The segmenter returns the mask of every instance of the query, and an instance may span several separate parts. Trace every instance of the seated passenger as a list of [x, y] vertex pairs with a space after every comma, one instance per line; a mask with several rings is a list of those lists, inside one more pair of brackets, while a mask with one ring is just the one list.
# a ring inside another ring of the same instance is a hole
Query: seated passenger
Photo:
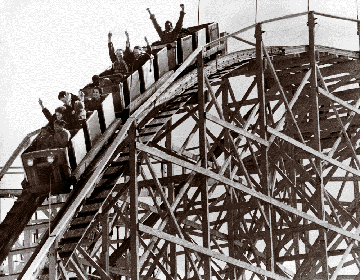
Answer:
[[94, 87], [105, 86], [112, 85], [112, 83], [109, 79], [105, 78], [101, 78], [97, 75], [94, 75], [92, 78], [92, 83], [87, 84], [81, 91], [86, 92], [88, 90], [89, 90]]
[[56, 120], [54, 123], [53, 145], [52, 149], [53, 148], [64, 148], [68, 146], [70, 139], [70, 132], [66, 129], [65, 128], [65, 122], [61, 120]]
[[78, 129], [82, 127], [82, 123], [86, 120], [86, 113], [85, 109], [84, 102], [81, 101], [80, 98], [70, 93], [63, 91], [61, 91], [58, 96], [58, 99], [62, 101], [64, 103], [65, 107], [64, 120], [66, 124], [65, 128], [69, 130], [73, 130]]
[[52, 136], [53, 132], [49, 126], [44, 126], [46, 127], [42, 127], [40, 133], [29, 148], [30, 148], [29, 152], [43, 150], [52, 148]]
[[85, 107], [86, 111], [91, 111], [98, 110], [101, 105], [101, 101], [102, 102], [104, 98], [103, 99], [102, 89], [98, 87], [96, 87], [92, 89], [91, 94], [91, 98], [88, 98], [85, 103]]
[[147, 45], [145, 53], [140, 46], [135, 46], [133, 51], [130, 50], [130, 48], [127, 48], [124, 54], [125, 57], [125, 53], [128, 58], [128, 62], [127, 62], [130, 68], [130, 72], [133, 72], [137, 70], [143, 65], [144, 65], [146, 61], [153, 58], [153, 57], [151, 53], [151, 47], [146, 37], [145, 38]]
[[63, 117], [65, 113], [66, 109], [64, 106], [61, 106], [55, 109], [55, 113], [53, 116], [48, 109], [44, 107], [42, 100], [39, 97], [39, 103], [42, 109], [42, 111], [49, 123], [48, 125], [51, 130], [54, 131], [54, 121], [57, 120], [63, 120]]
[[155, 17], [154, 14], [151, 14], [150, 9], [147, 9], [150, 15], [150, 18], [161, 40], [161, 44], [165, 44], [170, 43], [176, 40], [181, 31], [183, 22], [184, 14], [185, 16], [184, 9], [184, 5], [180, 4], [181, 9], [180, 14], [180, 16], [174, 30], [172, 24], [170, 21], [166, 21], [165, 24], [165, 31], [163, 31], [157, 22]]
[[113, 33], [109, 32], [108, 37], [108, 41], [109, 55], [112, 62], [113, 63], [112, 68], [103, 72], [98, 76], [102, 77], [108, 75], [117, 74], [121, 76], [122, 76], [129, 71], [128, 65], [126, 63], [124, 59], [124, 51], [121, 49], [117, 49], [115, 53], [114, 48], [112, 42], [111, 43], [112, 34]]

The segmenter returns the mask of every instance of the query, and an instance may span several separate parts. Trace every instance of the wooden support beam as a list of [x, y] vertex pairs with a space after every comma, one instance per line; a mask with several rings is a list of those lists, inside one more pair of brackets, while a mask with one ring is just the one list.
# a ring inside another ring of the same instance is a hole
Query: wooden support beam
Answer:
[[[263, 57], [262, 24], [257, 24], [255, 29], [256, 47], [256, 74], [258, 98], [260, 104], [259, 109], [260, 137], [266, 142], [268, 137], [267, 134], [267, 125], [266, 102], [266, 98], [264, 84], [264, 71], [263, 66], [264, 64]], [[267, 227], [265, 229], [266, 234], [265, 238], [266, 248], [265, 246], [266, 256], [266, 267], [268, 271], [275, 272], [275, 261], [273, 236], [272, 213], [272, 207], [270, 203], [264, 207], [264, 210], [268, 223]], [[269, 167], [268, 148], [265, 146], [261, 146], [260, 149], [260, 159], [259, 157], [261, 171], [260, 180], [261, 185], [267, 194], [268, 197], [272, 197], [272, 193], [271, 188], [269, 184]]]
[[49, 251], [49, 280], [57, 280], [58, 276], [57, 256], [57, 242], [54, 242], [51, 247]]
[[109, 276], [109, 272], [106, 272], [91, 256], [80, 246], [78, 246], [77, 249], [79, 252], [89, 263], [91, 265], [97, 270], [100, 275], [102, 280], [114, 280]]
[[139, 262], [139, 243], [138, 220], [138, 197], [139, 193], [137, 181], [137, 145], [136, 138], [137, 128], [136, 123], [134, 120], [129, 130], [129, 146], [130, 186], [130, 241], [131, 247], [130, 251], [131, 255], [131, 280], [139, 280], [139, 273], [140, 269]]
[[240, 134], [241, 135], [247, 138], [255, 141], [265, 146], [269, 146], [269, 142], [260, 137], [257, 136], [249, 132], [242, 128], [240, 128], [226, 121], [224, 121], [208, 113], [206, 113], [206, 119], [208, 119], [222, 126]]
[[83, 270], [80, 264], [72, 258], [76, 256], [74, 254], [69, 260], [69, 264], [74, 270], [74, 271], [79, 279], [82, 280], [88, 280], [88, 278], [86, 274]]
[[109, 248], [110, 244], [109, 239], [109, 214], [110, 213], [106, 212], [102, 214], [101, 222], [102, 236], [102, 244], [101, 261], [101, 265], [103, 269], [106, 273], [109, 273]]
[[[177, 280], [177, 268], [176, 249], [176, 245], [172, 244], [170, 244], [170, 272], [173, 280]], [[167, 185], [168, 189], [168, 196], [169, 204], [171, 205], [174, 203], [176, 194], [175, 193], [175, 187], [173, 182], [169, 182]], [[170, 130], [167, 134], [165, 141], [165, 146], [168, 150], [172, 151], [172, 131]], [[166, 166], [166, 172], [165, 177], [172, 177], [173, 175], [173, 164], [169, 161]], [[166, 126], [169, 130], [172, 124], [172, 119], [170, 119]]]
[[[207, 150], [206, 129], [205, 106], [204, 81], [205, 83], [204, 72], [204, 67], [203, 54], [204, 53], [200, 52], [197, 59], [198, 81], [198, 109], [199, 119], [198, 123], [199, 131], [199, 144], [201, 167], [207, 170]], [[209, 249], [210, 247], [209, 213], [208, 190], [207, 180], [206, 176], [202, 176], [200, 185], [201, 193], [202, 211], [203, 209], [202, 218], [202, 225], [203, 243], [203, 247]], [[203, 256], [204, 274], [204, 280], [211, 280], [211, 259], [207, 256]], [[215, 98], [214, 103], [218, 105]]]
[[[237, 226], [234, 220], [237, 213], [237, 209], [232, 207], [227, 210], [226, 215], [226, 219], [228, 231], [228, 248], [230, 257], [236, 258], [235, 237]], [[222, 92], [222, 109], [224, 121], [229, 121], [231, 116], [230, 112], [230, 108], [228, 108], [229, 100], [229, 95], [231, 87], [228, 79], [226, 79], [224, 85]], [[235, 196], [233, 187], [229, 186], [226, 191], [225, 203], [229, 205], [234, 204], [235, 200]], [[236, 267], [230, 264], [228, 274], [229, 280], [237, 280], [237, 274]], [[231, 161], [231, 155], [229, 159], [225, 158], [225, 160], [229, 160], [229, 164], [225, 173], [227, 177], [231, 178], [231, 168], [232, 170]], [[230, 149], [230, 139], [224, 138], [225, 142], [225, 148]], [[214, 236], [211, 236], [213, 243], [219, 247]], [[219, 212], [219, 219], [221, 215]], [[222, 253], [220, 249], [219, 248], [219, 252]], [[209, 209], [210, 212], [210, 206]]]

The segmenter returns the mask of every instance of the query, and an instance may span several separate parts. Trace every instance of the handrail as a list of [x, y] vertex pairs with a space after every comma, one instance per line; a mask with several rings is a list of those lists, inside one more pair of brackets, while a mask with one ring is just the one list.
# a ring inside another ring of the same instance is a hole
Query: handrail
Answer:
[[334, 15], [323, 13], [321, 13], [314, 11], [314, 14], [322, 16], [327, 17], [338, 19], [350, 21], [360, 23], [360, 20], [348, 18], [346, 17], [342, 17]]
[[27, 135], [18, 146], [9, 159], [1, 170], [0, 173], [0, 181], [1, 181], [3, 177], [7, 172], [9, 168], [10, 168], [14, 161], [18, 156], [31, 142], [30, 143], [30, 138], [36, 135], [40, 132], [41, 129], [39, 129], [27, 134]]

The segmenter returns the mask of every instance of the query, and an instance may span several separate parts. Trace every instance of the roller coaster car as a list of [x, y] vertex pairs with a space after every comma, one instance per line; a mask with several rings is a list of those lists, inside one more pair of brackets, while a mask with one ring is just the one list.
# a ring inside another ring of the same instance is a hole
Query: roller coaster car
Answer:
[[[94, 147], [101, 136], [116, 118], [121, 118], [124, 124], [130, 113], [137, 109], [153, 92], [151, 88], [168, 70], [175, 70], [195, 49], [219, 38], [218, 23], [210, 23], [184, 29], [179, 39], [175, 42], [163, 45], [152, 46], [154, 59], [150, 59], [139, 69], [121, 76], [116, 74], [102, 77], [107, 78], [101, 86], [103, 93], [108, 94], [96, 111], [87, 111], [87, 118], [80, 130], [71, 133], [72, 137], [67, 148], [47, 149], [35, 151], [36, 144], [31, 145], [22, 155], [23, 164], [29, 185], [30, 192], [47, 193], [51, 190], [52, 194], [70, 191], [70, 186], [76, 182], [71, 176], [72, 171], [76, 169], [90, 150]], [[221, 50], [221, 45], [217, 42], [207, 48], [207, 55], [211, 57]], [[91, 87], [84, 88], [85, 96], [90, 95]], [[196, 102], [196, 88], [193, 88], [194, 96], [189, 102]]]
[[22, 158], [23, 166], [26, 173], [28, 182], [31, 186], [30, 191], [36, 193], [66, 193], [70, 191], [70, 187], [73, 182], [71, 178], [71, 171], [67, 148], [56, 148], [58, 149], [53, 149], [23, 153]]

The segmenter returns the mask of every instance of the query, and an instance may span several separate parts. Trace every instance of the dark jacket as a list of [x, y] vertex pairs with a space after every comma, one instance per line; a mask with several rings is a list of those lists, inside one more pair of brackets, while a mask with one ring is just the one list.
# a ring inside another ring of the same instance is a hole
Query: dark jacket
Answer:
[[125, 60], [125, 51], [124, 54], [124, 60], [119, 61], [116, 56], [114, 48], [112, 42], [110, 42], [109, 44], [108, 42], [109, 55], [111, 60], [113, 64], [112, 69], [113, 69], [113, 73], [124, 73], [129, 72], [129, 69], [127, 64]]
[[177, 23], [175, 27], [172, 31], [167, 32], [162, 30], [158, 23], [157, 22], [155, 16], [152, 14], [150, 17], [155, 28], [161, 40], [161, 43], [166, 44], [166, 43], [170, 43], [174, 41], [178, 38], [178, 36], [181, 31], [183, 20], [185, 14], [182, 10], [180, 13], [180, 16]]
[[64, 120], [66, 123], [66, 129], [70, 130], [77, 129], [81, 128], [83, 119], [84, 120], [86, 120], [86, 113], [84, 103], [80, 101], [80, 99], [76, 96], [72, 94], [71, 95], [71, 103], [69, 107], [69, 105], [65, 105], [66, 110], [64, 114]]
[[148, 45], [147, 48], [146, 52], [141, 54], [140, 55], [139, 57], [135, 58], [135, 56], [133, 52], [129, 50], [129, 55], [128, 53], [129, 58], [129, 62], [128, 64], [130, 68], [131, 73], [137, 70], [143, 65], [146, 64], [144, 63], [150, 59], [152, 50], [150, 45]]

